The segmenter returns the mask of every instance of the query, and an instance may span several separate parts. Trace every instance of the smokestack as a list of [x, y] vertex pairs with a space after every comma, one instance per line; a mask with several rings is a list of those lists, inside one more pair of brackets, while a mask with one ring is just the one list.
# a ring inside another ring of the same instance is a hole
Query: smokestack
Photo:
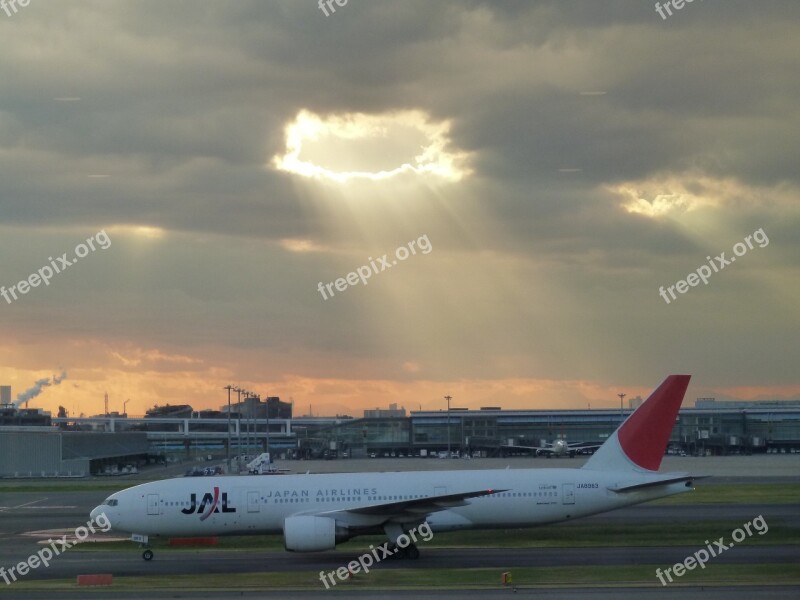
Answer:
[[26, 402], [38, 396], [42, 392], [43, 388], [60, 384], [67, 376], [66, 372], [62, 371], [61, 375], [57, 376], [53, 376], [52, 380], [49, 378], [40, 379], [35, 382], [34, 386], [23, 392], [18, 395], [13, 407], [17, 408], [24, 402]]

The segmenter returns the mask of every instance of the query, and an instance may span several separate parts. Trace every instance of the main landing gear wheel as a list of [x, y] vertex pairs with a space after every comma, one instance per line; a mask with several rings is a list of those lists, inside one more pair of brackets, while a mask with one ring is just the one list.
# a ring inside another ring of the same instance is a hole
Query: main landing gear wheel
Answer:
[[147, 549], [143, 552], [142, 557], [145, 561], [149, 561], [153, 559], [154, 554], [152, 550], [151, 549]]
[[[410, 559], [415, 560], [419, 558], [420, 553], [416, 546], [411, 541], [403, 529], [402, 526], [396, 523], [388, 523], [383, 527], [389, 539], [387, 549], [390, 553], [390, 558], [399, 559]], [[406, 537], [407, 546], [401, 548], [397, 543], [401, 537]]]
[[401, 560], [407, 559], [416, 560], [420, 558], [420, 552], [417, 547], [413, 544], [403, 548], [391, 543], [388, 548], [391, 553], [391, 558]]

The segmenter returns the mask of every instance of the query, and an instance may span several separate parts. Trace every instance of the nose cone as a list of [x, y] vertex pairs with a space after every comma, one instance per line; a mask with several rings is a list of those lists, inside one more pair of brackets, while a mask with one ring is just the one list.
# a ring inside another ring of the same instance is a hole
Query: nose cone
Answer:
[[102, 506], [97, 506], [91, 511], [90, 516], [92, 520], [96, 520], [99, 515], [103, 513], [103, 509]]

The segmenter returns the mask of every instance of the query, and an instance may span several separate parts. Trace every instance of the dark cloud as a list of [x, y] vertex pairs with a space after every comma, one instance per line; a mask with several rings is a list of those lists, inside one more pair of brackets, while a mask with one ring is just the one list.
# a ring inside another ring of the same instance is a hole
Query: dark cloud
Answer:
[[[2, 279], [7, 285], [25, 276], [51, 252], [74, 246], [74, 232], [143, 224], [172, 232], [145, 252], [135, 234], [122, 228], [113, 250], [3, 312], [1, 319], [29, 323], [34, 331], [89, 332], [142, 343], [199, 346], [218, 342], [254, 351], [284, 352], [318, 373], [373, 360], [374, 375], [389, 376], [396, 363], [423, 357], [429, 377], [523, 375], [576, 377], [664, 373], [664, 354], [703, 362], [717, 383], [771, 382], [787, 383], [794, 377], [784, 358], [798, 351], [790, 332], [798, 317], [781, 302], [747, 325], [749, 315], [765, 310], [776, 294], [797, 299], [795, 265], [800, 117], [796, 63], [800, 49], [797, 2], [695, 2], [663, 22], [650, 3], [627, 1], [351, 1], [326, 18], [313, 1], [74, 1], [33, 4], [0, 24], [0, 222], [4, 226]], [[303, 181], [268, 165], [284, 148], [284, 126], [302, 109], [328, 114], [418, 109], [451, 124], [452, 147], [470, 153], [473, 176], [458, 184], [386, 182], [342, 188]], [[670, 306], [660, 303], [656, 288], [686, 275], [708, 252], [722, 251], [759, 226], [774, 234], [776, 242], [751, 260]], [[316, 284], [344, 275], [366, 260], [424, 232], [435, 242], [431, 256], [328, 302], [317, 296]], [[676, 191], [675, 182], [709, 203], [695, 212], [655, 218], [624, 211], [620, 185], [638, 191], [647, 201]], [[754, 339], [767, 364], [746, 369], [740, 348]], [[319, 245], [311, 252], [287, 251], [286, 238]], [[701, 317], [722, 303], [725, 316]]]

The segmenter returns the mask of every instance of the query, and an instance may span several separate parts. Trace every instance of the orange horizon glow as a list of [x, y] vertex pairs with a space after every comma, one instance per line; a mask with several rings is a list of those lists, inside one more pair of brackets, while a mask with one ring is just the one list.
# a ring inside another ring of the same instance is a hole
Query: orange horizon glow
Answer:
[[[393, 403], [406, 409], [407, 413], [420, 410], [445, 410], [444, 394], [453, 396], [452, 406], [475, 409], [485, 406], [498, 406], [505, 410], [576, 409], [613, 409], [619, 407], [618, 386], [605, 386], [586, 381], [562, 381], [512, 378], [494, 380], [414, 381], [324, 379], [288, 375], [280, 382], [240, 381], [238, 385], [259, 394], [263, 400], [268, 396], [279, 396], [283, 402], [293, 402], [295, 417], [308, 415], [310, 409], [314, 416], [348, 415], [361, 418], [365, 409], [386, 408]], [[140, 416], [154, 406], [189, 404], [196, 410], [218, 410], [227, 403], [227, 392], [222, 388], [227, 381], [196, 378], [191, 388], [195, 393], [184, 393], [190, 383], [185, 375], [165, 375], [154, 377], [141, 373], [129, 373], [124, 378], [120, 372], [110, 370], [69, 376], [61, 385], [48, 387], [29, 402], [29, 407], [42, 409], [56, 415], [60, 404], [72, 417], [103, 415], [104, 395], [109, 394], [109, 411], [123, 413], [123, 403], [128, 400], [127, 415]], [[724, 396], [744, 400], [791, 398], [800, 395], [800, 386], [745, 386], [719, 389]], [[29, 386], [18, 382], [29, 377], [28, 371], [10, 377], [5, 369], [1, 383], [12, 385], [12, 401]], [[652, 389], [624, 385], [628, 400], [638, 395], [645, 399]], [[683, 406], [694, 406], [694, 398], [688, 394]], [[237, 402], [237, 393], [231, 393], [232, 402]]]

